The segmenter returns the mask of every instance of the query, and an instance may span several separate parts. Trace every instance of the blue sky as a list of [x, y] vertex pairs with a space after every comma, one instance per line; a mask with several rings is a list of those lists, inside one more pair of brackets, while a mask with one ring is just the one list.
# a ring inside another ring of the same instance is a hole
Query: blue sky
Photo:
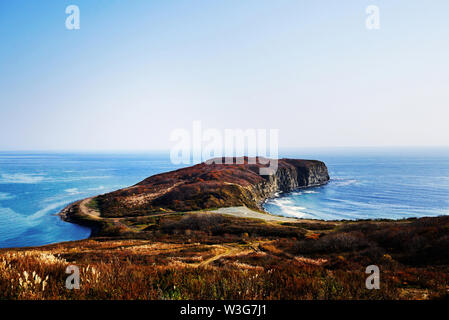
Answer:
[[[168, 148], [170, 132], [177, 128], [190, 129], [194, 120], [201, 120], [204, 128], [255, 128], [280, 129], [280, 147], [449, 145], [449, 41], [449, 2], [445, 0], [426, 2], [415, 0], [383, 0], [309, 1], [291, 0], [123, 1], [113, 0], [31, 1], [0, 1], [0, 150], [144, 150]], [[67, 30], [65, 8], [72, 4], [80, 6], [81, 30]], [[375, 4], [380, 8], [380, 30], [366, 30], [366, 6]]]

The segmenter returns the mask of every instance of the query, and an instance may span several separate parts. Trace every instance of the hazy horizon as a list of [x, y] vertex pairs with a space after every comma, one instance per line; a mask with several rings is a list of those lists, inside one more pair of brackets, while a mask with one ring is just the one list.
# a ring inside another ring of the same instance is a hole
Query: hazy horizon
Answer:
[[[396, 150], [400, 151], [409, 150], [407, 151], [428, 150], [434, 150], [438, 151], [445, 150], [449, 151], [449, 145], [433, 146], [425, 146], [421, 145], [411, 146], [387, 146], [318, 146], [296, 147], [283, 147], [279, 148], [279, 153], [291, 152], [304, 151], [348, 151], [352, 150], [357, 151], [373, 151], [377, 150], [392, 151]], [[128, 154], [163, 153], [169, 155], [171, 149], [97, 149], [46, 149], [0, 149], [0, 153], [12, 153], [16, 152], [20, 153], [24, 153], [28, 152], [33, 153], [86, 153], [111, 154], [118, 153]], [[193, 152], [196, 149], [192, 149]]]
[[[29, 1], [0, 2], [0, 73], [0, 151], [160, 151], [170, 149], [170, 132], [179, 128], [190, 130], [194, 120], [201, 120], [204, 128], [229, 129], [279, 129], [279, 148], [388, 147], [449, 147], [448, 107], [449, 44], [446, 40], [449, 33], [449, 2], [440, 0], [424, 5], [419, 1], [397, 1], [365, 0], [341, 3], [282, 0], [210, 1], [202, 3], [181, 0], [174, 2], [140, 1]], [[66, 7], [73, 4], [80, 7], [80, 30], [65, 29]], [[365, 25], [369, 5], [379, 6], [380, 30], [368, 30]]]

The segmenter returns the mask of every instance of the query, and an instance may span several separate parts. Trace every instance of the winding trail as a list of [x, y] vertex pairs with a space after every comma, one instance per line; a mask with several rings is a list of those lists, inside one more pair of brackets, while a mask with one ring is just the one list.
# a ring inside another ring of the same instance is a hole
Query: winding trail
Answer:
[[100, 217], [100, 213], [99, 211], [88, 207], [88, 203], [95, 197], [91, 197], [83, 200], [79, 203], [79, 209], [81, 213], [92, 218], [97, 219], [102, 219], [104, 218]]
[[207, 265], [209, 265], [215, 261], [226, 256], [230, 256], [235, 254], [237, 253], [241, 253], [243, 250], [241, 248], [225, 244], [226, 245], [220, 245], [220, 247], [224, 248], [226, 251], [220, 254], [214, 256], [196, 265], [196, 267], [204, 267]]

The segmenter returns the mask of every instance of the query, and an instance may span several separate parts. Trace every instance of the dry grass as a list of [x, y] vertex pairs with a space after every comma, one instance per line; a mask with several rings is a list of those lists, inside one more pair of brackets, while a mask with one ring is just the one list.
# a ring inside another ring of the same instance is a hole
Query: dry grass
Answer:
[[[447, 263], [447, 232], [449, 217], [431, 220], [421, 219], [415, 221], [371, 223], [351, 223], [312, 237], [305, 227], [275, 225], [238, 219], [221, 218], [193, 216], [166, 220], [146, 222], [156, 225], [144, 240], [102, 238], [53, 245], [30, 249], [0, 249], [0, 299], [428, 299], [449, 297], [449, 267]], [[367, 290], [365, 286], [365, 268], [372, 264], [378, 265], [381, 271], [381, 290]], [[81, 285], [79, 290], [65, 289], [66, 269], [70, 264], [80, 267]]]

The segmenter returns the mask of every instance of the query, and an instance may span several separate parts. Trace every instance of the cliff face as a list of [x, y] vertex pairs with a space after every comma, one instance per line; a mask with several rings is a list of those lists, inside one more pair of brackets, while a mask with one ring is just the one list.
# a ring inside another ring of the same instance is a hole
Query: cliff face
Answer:
[[288, 192], [298, 188], [325, 184], [329, 179], [328, 171], [324, 163], [320, 161], [310, 160], [282, 159], [278, 160], [278, 170], [270, 176], [262, 176], [258, 174], [262, 164], [254, 164], [245, 157], [242, 164], [229, 164], [203, 163], [190, 167], [150, 177], [131, 187], [96, 197], [95, 200], [102, 217], [137, 216], [151, 214], [156, 212], [189, 211], [244, 205], [254, 209], [261, 209], [261, 205], [267, 198], [272, 197], [277, 191]]
[[260, 204], [268, 198], [272, 197], [279, 192], [289, 192], [299, 188], [301, 188], [321, 185], [329, 182], [329, 177], [327, 167], [323, 162], [314, 160], [281, 159], [278, 163], [278, 168], [275, 174], [267, 177], [259, 183], [252, 186], [252, 190], [255, 196], [254, 200], [259, 208]]

